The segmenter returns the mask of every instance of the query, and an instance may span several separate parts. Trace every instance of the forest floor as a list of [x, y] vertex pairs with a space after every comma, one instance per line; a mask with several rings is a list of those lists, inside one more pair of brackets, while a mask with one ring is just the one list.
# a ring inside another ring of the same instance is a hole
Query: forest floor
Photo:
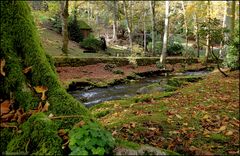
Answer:
[[92, 112], [104, 126], [111, 131], [114, 137], [123, 139], [141, 144], [149, 144], [156, 147], [172, 150], [179, 153], [189, 154], [206, 155], [216, 154], [219, 155], [227, 155], [231, 154], [235, 155], [239, 154], [239, 75], [239, 71], [227, 72], [228, 77], [224, 77], [217, 71], [208, 75], [198, 82], [186, 84], [173, 92], [158, 92], [151, 94], [140, 95], [132, 98], [121, 100], [105, 102], [90, 108]]

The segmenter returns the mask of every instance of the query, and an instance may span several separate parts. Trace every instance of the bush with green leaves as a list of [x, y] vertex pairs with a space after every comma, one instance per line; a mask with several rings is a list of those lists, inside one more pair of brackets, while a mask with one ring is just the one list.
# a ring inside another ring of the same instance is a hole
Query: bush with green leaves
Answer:
[[[161, 41], [157, 41], [155, 44], [155, 48], [154, 52], [160, 54], [161, 54], [162, 48], [162, 42]], [[149, 42], [147, 46], [147, 49], [152, 52], [152, 42]]]
[[[80, 23], [81, 25], [81, 21], [80, 21], [76, 19], [72, 16], [71, 15], [68, 19], [68, 25], [69, 39], [73, 41], [78, 42], [83, 41], [83, 35], [80, 30], [81, 28]], [[62, 23], [61, 19], [60, 14], [55, 14], [51, 19], [51, 23], [54, 30], [55, 31], [59, 33], [61, 33], [62, 29]]]
[[69, 138], [70, 136], [69, 143], [69, 147], [71, 151], [70, 155], [101, 155], [112, 154], [111, 152], [115, 145], [115, 141], [112, 136], [111, 133], [101, 127], [98, 123], [94, 122], [89, 122], [89, 123], [82, 126], [83, 127], [73, 128], [69, 133]]
[[94, 37], [93, 35], [89, 35], [89, 37], [85, 39], [81, 42], [80, 43], [80, 47], [81, 47], [88, 50], [100, 50], [102, 46], [102, 42]]
[[235, 69], [240, 69], [240, 63], [239, 56], [240, 58], [239, 54], [240, 48], [239, 40], [240, 42], [239, 35], [240, 35], [239, 30], [239, 25], [237, 25], [235, 31], [234, 38], [227, 47], [227, 53], [226, 57], [224, 61], [224, 64], [228, 67], [234, 70]]
[[170, 40], [168, 45], [167, 48], [167, 52], [168, 56], [171, 56], [182, 55], [182, 51], [184, 48], [181, 43], [178, 42], [173, 40]]
[[69, 39], [78, 43], [81, 41], [83, 41], [83, 35], [80, 30], [80, 24], [78, 20], [72, 17], [69, 18], [68, 27], [69, 35]]

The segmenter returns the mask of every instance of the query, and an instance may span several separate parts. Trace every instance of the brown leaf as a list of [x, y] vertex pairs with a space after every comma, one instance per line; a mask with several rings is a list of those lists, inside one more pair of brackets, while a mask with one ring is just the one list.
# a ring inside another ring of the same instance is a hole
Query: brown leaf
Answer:
[[64, 136], [66, 133], [64, 129], [60, 129], [58, 132], [59, 137], [60, 136]]
[[229, 136], [233, 135], [233, 131], [228, 131], [224, 134], [227, 136]]
[[1, 109], [0, 112], [1, 110], [1, 115], [6, 114], [10, 111], [11, 101], [12, 100], [6, 100], [0, 104], [1, 105]]
[[46, 102], [43, 108], [42, 107], [42, 112], [44, 112], [48, 111], [48, 109], [50, 105], [48, 101], [46, 101]]
[[85, 123], [83, 120], [78, 123], [74, 125], [76, 126], [74, 127], [82, 127]]
[[41, 111], [43, 107], [42, 106], [42, 102], [39, 102], [39, 104], [37, 110], [40, 111]]
[[239, 150], [237, 151], [228, 151], [228, 154], [235, 155], [239, 154]]
[[23, 73], [25, 74], [31, 71], [32, 70], [32, 66], [28, 67], [27, 66], [24, 70], [23, 68]]
[[219, 129], [220, 132], [226, 130], [227, 127], [225, 126], [221, 126]]
[[5, 65], [6, 62], [5, 59], [0, 59], [0, 73], [3, 77], [4, 76], [6, 75], [3, 69]]
[[13, 119], [15, 114], [10, 112], [10, 113], [3, 115], [1, 117], [2, 120], [0, 121], [9, 121]]

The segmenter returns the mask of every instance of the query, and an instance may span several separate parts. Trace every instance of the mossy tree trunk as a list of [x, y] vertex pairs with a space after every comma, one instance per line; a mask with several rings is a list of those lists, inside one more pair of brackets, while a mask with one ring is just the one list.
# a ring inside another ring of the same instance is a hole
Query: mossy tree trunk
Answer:
[[[72, 128], [73, 125], [81, 120], [88, 121], [92, 121], [92, 117], [87, 109], [69, 94], [66, 91], [61, 85], [55, 71], [53, 64], [51, 64], [40, 42], [36, 27], [27, 2], [23, 1], [1, 1], [0, 4], [1, 14], [0, 18], [1, 24], [1, 29], [0, 34], [1, 38], [0, 55], [0, 59], [4, 59], [6, 63], [4, 67], [5, 76], [0, 76], [0, 99], [4, 100], [9, 99], [11, 93], [11, 98], [14, 98], [15, 104], [24, 109], [25, 112], [36, 108], [41, 100], [41, 97], [32, 89], [37, 86], [44, 86], [48, 88], [48, 91], [46, 92], [47, 100], [50, 104], [49, 109], [46, 113], [38, 115], [33, 115], [28, 119], [26, 123], [30, 123], [19, 128], [22, 129], [22, 133], [15, 135], [8, 145], [7, 150], [10, 152], [16, 152], [27, 151], [28, 153], [47, 154], [58, 154], [62, 153], [61, 144], [61, 138], [58, 137], [57, 130], [61, 128]], [[64, 118], [53, 120], [48, 119], [48, 114], [52, 114], [55, 116], [71, 116], [69, 115], [81, 116], [78, 118]], [[27, 67], [31, 67], [31, 71], [25, 75], [22, 70]]]

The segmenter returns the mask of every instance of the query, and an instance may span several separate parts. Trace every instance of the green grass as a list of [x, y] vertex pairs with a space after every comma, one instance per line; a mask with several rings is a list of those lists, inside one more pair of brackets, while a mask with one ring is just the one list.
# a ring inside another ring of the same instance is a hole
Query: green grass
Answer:
[[[203, 152], [210, 152], [216, 154], [228, 154], [229, 150], [237, 151], [237, 145], [239, 132], [237, 126], [229, 124], [239, 118], [238, 104], [239, 100], [239, 92], [238, 87], [239, 79], [235, 78], [238, 72], [230, 73], [230, 77], [226, 79], [219, 73], [213, 74], [197, 82], [187, 84], [173, 92], [166, 92], [141, 95], [129, 99], [106, 102], [99, 105], [95, 106], [90, 109], [92, 113], [111, 112], [100, 118], [98, 120], [110, 130], [117, 132], [115, 137], [138, 143], [142, 142], [146, 143], [146, 137], [148, 137], [149, 129], [144, 123], [154, 123], [158, 126], [162, 127], [162, 133], [155, 135], [152, 139], [148, 140], [148, 144], [162, 148], [168, 148], [172, 143], [175, 147], [170, 149], [183, 154], [195, 154], [188, 150], [192, 146], [197, 147], [197, 151], [193, 152], [201, 152], [202, 155], [207, 154]], [[135, 127], [131, 127], [126, 130], [122, 130], [124, 125], [128, 124], [135, 123]], [[226, 130], [222, 131], [217, 131], [222, 125], [226, 125]], [[157, 140], [158, 136], [164, 138], [161, 146], [160, 141]], [[233, 131], [233, 135], [228, 136], [224, 135], [229, 131]], [[204, 121], [203, 117], [207, 114], [209, 115], [209, 119]], [[192, 76], [185, 80], [188, 81], [192, 81]], [[139, 134], [143, 139], [137, 139]], [[208, 130], [208, 129], [211, 125], [213, 129]], [[204, 134], [207, 129], [209, 134]], [[132, 137], [136, 134], [136, 138]], [[179, 137], [180, 141], [176, 141]], [[146, 133], [146, 136], [141, 136]]]

